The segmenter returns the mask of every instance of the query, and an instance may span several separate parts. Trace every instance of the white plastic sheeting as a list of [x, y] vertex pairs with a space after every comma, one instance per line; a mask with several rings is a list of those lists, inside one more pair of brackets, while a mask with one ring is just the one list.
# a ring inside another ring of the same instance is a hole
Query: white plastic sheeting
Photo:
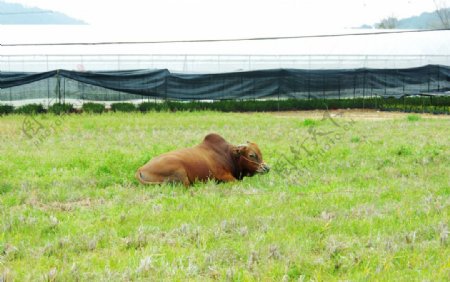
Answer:
[[[171, 71], [200, 73], [279, 68], [322, 69], [334, 69], [367, 67], [368, 68], [406, 68], [433, 64], [450, 65], [450, 31], [440, 31], [375, 35], [287, 39], [252, 41], [245, 41], [186, 43], [128, 44], [93, 45], [89, 43], [109, 42], [133, 42], [175, 40], [179, 38], [152, 37], [141, 30], [120, 31], [116, 33], [110, 31], [95, 29], [88, 26], [0, 26], [0, 71], [28, 71], [39, 72], [57, 69], [80, 70], [111, 70], [167, 68]], [[299, 35], [365, 33], [377, 32], [377, 30], [349, 30], [303, 33]], [[84, 45], [70, 45], [19, 46], [15, 44], [41, 44], [44, 43], [88, 43]]]

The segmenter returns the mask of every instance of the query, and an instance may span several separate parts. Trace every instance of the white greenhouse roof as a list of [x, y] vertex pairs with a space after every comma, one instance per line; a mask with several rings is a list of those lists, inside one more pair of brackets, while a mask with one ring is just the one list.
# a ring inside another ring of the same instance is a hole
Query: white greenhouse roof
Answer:
[[[137, 44], [123, 44], [123, 42], [149, 42], [172, 40], [213, 39], [224, 39], [218, 36], [206, 38], [174, 38], [163, 34], [153, 35], [151, 29], [147, 33], [140, 30], [113, 30], [105, 28], [101, 29], [88, 26], [0, 26], [1, 42], [0, 52], [1, 58], [1, 71], [40, 71], [58, 68], [92, 70], [143, 68], [167, 68], [174, 71], [201, 72], [230, 71], [269, 68], [306, 68], [405, 67], [411, 67], [428, 64], [437, 64], [450, 65], [450, 30], [440, 31], [361, 35], [330, 37], [216, 42]], [[334, 31], [298, 32], [299, 36], [359, 33], [375, 33], [381, 30], [367, 30], [347, 29]], [[277, 37], [272, 34], [258, 34], [236, 38], [264, 37]], [[58, 43], [88, 43], [84, 45], [51, 45]], [[121, 42], [121, 44], [104, 44], [99, 45], [91, 44], [100, 42]], [[279, 33], [283, 36], [294, 36], [285, 34]], [[51, 44], [49, 45], [32, 45], [34, 44]], [[26, 46], [20, 44], [31, 44]]]

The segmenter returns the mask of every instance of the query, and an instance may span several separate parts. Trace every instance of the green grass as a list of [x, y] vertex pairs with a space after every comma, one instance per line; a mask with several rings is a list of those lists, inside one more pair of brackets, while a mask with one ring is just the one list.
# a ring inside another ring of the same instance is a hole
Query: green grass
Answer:
[[407, 120], [413, 122], [418, 121], [420, 120], [420, 116], [416, 115], [408, 115], [407, 118]]
[[[30, 140], [23, 132], [24, 115], [0, 116], [0, 276], [3, 280], [26, 281], [47, 280], [52, 281], [203, 280], [320, 281], [386, 281], [445, 281], [450, 277], [449, 219], [450, 185], [449, 118], [432, 119], [404, 117], [385, 121], [357, 120], [353, 122], [345, 116], [325, 120], [268, 114], [239, 114], [206, 112], [146, 113], [106, 113], [102, 115], [40, 115], [30, 122], [38, 122], [46, 131]], [[249, 140], [259, 143], [265, 159], [272, 167], [271, 173], [234, 183], [200, 183], [189, 189], [179, 186], [141, 186], [134, 178], [134, 171], [153, 156], [178, 148], [195, 145], [209, 132], [218, 132], [235, 145]]]

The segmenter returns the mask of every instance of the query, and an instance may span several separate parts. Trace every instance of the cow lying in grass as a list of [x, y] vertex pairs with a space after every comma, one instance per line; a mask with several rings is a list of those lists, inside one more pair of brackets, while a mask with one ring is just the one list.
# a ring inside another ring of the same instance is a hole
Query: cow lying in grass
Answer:
[[136, 177], [142, 184], [181, 183], [187, 187], [197, 181], [215, 180], [219, 182], [225, 182], [239, 180], [246, 176], [252, 176], [258, 173], [263, 174], [269, 172], [270, 168], [264, 161], [260, 150], [255, 143], [247, 142], [246, 144], [235, 146], [227, 142], [224, 138], [217, 134], [209, 134], [204, 138], [203, 142], [196, 146], [189, 148], [181, 149], [163, 154], [152, 159], [146, 164], [137, 170]]

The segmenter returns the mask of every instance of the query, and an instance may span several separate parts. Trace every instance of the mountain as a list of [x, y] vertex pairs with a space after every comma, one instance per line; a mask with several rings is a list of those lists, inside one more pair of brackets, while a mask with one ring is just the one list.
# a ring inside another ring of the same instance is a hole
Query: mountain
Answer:
[[[397, 29], [421, 29], [440, 28], [441, 24], [440, 20], [436, 12], [424, 12], [418, 16], [414, 16], [402, 19], [398, 19], [396, 26]], [[358, 28], [373, 28], [378, 24], [369, 25], [365, 24]], [[448, 8], [448, 13], [450, 13], [450, 8]]]
[[0, 1], [0, 25], [44, 25], [48, 24], [57, 25], [82, 25], [87, 23], [80, 20], [72, 18], [62, 13], [46, 10], [34, 7], [26, 7], [20, 4], [11, 3]]
[[[440, 20], [436, 12], [425, 12], [420, 15], [402, 19], [401, 18], [398, 22], [398, 28], [401, 29], [420, 29], [439, 28], [440, 26]], [[450, 7], [448, 10], [450, 11]]]

